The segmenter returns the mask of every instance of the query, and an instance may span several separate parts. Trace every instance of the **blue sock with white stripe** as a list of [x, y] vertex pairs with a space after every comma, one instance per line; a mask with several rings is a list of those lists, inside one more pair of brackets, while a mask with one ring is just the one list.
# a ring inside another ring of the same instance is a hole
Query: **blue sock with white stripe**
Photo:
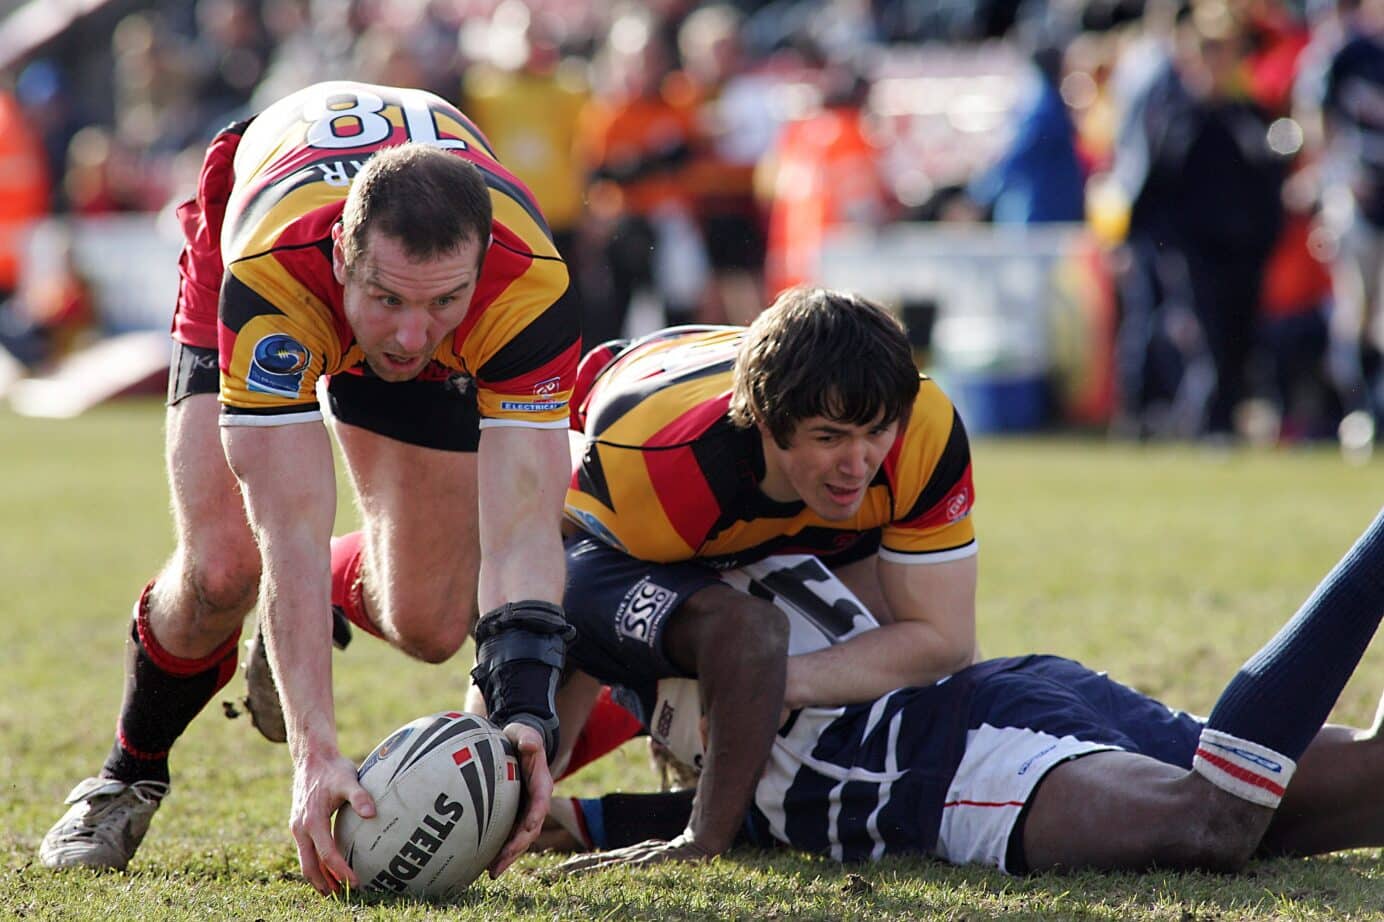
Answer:
[[1221, 788], [1253, 802], [1276, 807], [1300, 757], [1316, 735], [1370, 643], [1384, 613], [1384, 510], [1276, 636], [1241, 668], [1220, 697], [1202, 733], [1193, 768]]

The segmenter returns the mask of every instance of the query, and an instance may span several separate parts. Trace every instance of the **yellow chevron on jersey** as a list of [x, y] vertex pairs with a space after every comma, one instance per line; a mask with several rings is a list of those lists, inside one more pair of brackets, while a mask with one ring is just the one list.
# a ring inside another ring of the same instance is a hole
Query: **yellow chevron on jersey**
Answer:
[[731, 328], [678, 334], [665, 333], [631, 346], [596, 378], [586, 403], [585, 448], [566, 497], [566, 516], [584, 530], [638, 558], [661, 563], [699, 558], [718, 566], [737, 566], [777, 553], [809, 553], [831, 560], [857, 559], [879, 548], [888, 559], [906, 562], [931, 562], [974, 553], [974, 531], [969, 515], [973, 498], [968, 440], [951, 403], [933, 381], [924, 377], [913, 410], [853, 517], [843, 521], [823, 519], [801, 502], [778, 503], [763, 495], [764, 457], [758, 430], [737, 430], [727, 417], [735, 352], [744, 330]]

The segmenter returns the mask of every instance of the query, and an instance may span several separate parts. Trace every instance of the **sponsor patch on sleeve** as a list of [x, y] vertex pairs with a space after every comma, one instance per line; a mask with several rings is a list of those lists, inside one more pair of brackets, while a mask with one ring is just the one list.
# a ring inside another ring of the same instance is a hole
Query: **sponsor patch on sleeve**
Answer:
[[275, 333], [263, 337], [255, 344], [246, 380], [248, 390], [282, 397], [295, 398], [300, 396], [304, 374], [311, 362], [311, 353], [306, 347], [287, 334]]

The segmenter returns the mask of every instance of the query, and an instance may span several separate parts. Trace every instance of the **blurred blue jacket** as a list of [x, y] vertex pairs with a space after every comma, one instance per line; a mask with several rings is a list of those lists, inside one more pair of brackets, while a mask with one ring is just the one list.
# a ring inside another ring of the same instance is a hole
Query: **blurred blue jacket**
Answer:
[[1057, 86], [1034, 71], [1034, 90], [1021, 108], [1015, 135], [999, 160], [971, 182], [968, 194], [978, 204], [989, 209], [996, 224], [1022, 224], [1082, 221], [1084, 216], [1084, 177], [1076, 152], [1074, 126]]

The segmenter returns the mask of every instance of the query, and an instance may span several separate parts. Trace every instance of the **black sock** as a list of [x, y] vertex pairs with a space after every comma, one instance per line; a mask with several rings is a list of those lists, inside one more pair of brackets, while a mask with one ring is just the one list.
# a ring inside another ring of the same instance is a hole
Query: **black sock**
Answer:
[[177, 658], [160, 647], [149, 628], [143, 607], [147, 598], [147, 589], [139, 604], [126, 648], [126, 679], [124, 696], [114, 743], [100, 774], [129, 783], [142, 780], [169, 782], [168, 755], [172, 745], [194, 718], [235, 673], [239, 630], [204, 659], [192, 660]]
[[640, 794], [608, 794], [598, 798], [580, 798], [578, 803], [583, 814], [582, 819], [595, 848], [604, 850], [624, 847], [650, 839], [672, 840], [683, 832], [691, 816], [695, 790], [689, 789], [683, 791]]

